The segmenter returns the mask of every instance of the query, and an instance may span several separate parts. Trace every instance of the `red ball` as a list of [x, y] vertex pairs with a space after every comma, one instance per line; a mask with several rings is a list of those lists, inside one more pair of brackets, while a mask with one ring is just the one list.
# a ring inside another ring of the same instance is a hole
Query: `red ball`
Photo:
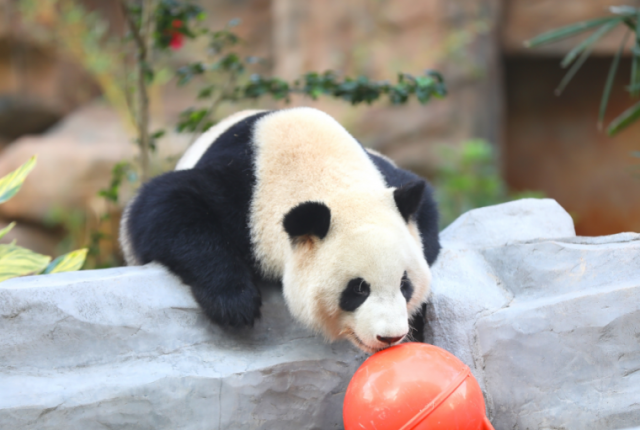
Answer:
[[368, 358], [355, 373], [346, 391], [343, 412], [345, 430], [364, 430], [368, 429], [385, 430], [437, 430], [494, 430], [485, 414], [485, 403], [480, 387], [467, 366], [452, 354], [436, 346], [419, 343], [405, 343], [381, 351]]

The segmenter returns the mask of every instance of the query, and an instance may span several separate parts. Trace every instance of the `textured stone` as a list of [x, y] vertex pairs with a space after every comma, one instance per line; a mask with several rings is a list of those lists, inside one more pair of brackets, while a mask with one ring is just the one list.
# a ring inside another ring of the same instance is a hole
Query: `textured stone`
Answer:
[[[365, 356], [347, 342], [327, 344], [298, 325], [290, 317], [277, 286], [263, 285], [263, 317], [252, 330], [224, 330], [206, 321], [187, 288], [159, 266], [113, 269], [17, 279], [0, 283], [0, 422], [3, 428], [38, 429], [88, 429], [117, 428], [156, 429], [318, 429], [341, 428], [341, 404], [348, 381]], [[442, 232], [443, 250], [433, 270], [433, 293], [429, 304], [427, 333], [431, 342], [454, 353], [471, 368], [485, 392], [489, 415], [496, 430], [529, 429], [629, 429], [640, 421], [640, 235], [631, 233], [595, 238], [575, 237], [570, 217], [555, 201], [528, 199], [470, 211]]]
[[552, 428], [557, 429], [615, 429], [638, 425], [640, 417], [640, 235], [632, 233], [593, 238], [575, 237], [570, 216], [553, 200], [522, 200], [468, 212], [442, 232], [443, 251], [433, 270], [433, 293], [429, 306], [427, 331], [433, 343], [451, 351], [469, 365], [485, 391], [489, 413], [496, 430]]
[[485, 254], [500, 278], [516, 297], [508, 306], [479, 319], [477, 325], [478, 346], [484, 363], [484, 381], [492, 399], [496, 428], [616, 429], [639, 424], [640, 417], [640, 234], [621, 234], [609, 237], [535, 241], [531, 243], [517, 243], [502, 248], [486, 250]]
[[0, 420], [6, 428], [35, 429], [92, 429], [115, 428], [158, 429], [324, 429], [341, 427], [341, 406], [347, 382], [365, 356], [346, 342], [328, 344], [294, 323], [286, 309], [280, 291], [274, 286], [263, 287], [263, 316], [252, 330], [224, 330], [209, 323], [198, 308], [188, 289], [160, 267], [148, 266], [140, 268], [124, 268], [17, 279], [0, 284], [0, 332]]
[[432, 297], [429, 304], [427, 333], [431, 334], [429, 340], [453, 353], [470, 366], [482, 387], [484, 379], [482, 372], [483, 363], [476, 346], [475, 323], [480, 316], [506, 306], [513, 298], [513, 293], [507, 289], [495, 270], [480, 251], [487, 248], [503, 249], [501, 245], [517, 241], [523, 241], [545, 237], [566, 237], [575, 235], [571, 218], [556, 202], [550, 199], [524, 199], [517, 201], [470, 211], [462, 215], [440, 234], [443, 249], [433, 269]]
[[[576, 236], [571, 216], [553, 199], [523, 199], [521, 200], [470, 211], [462, 215], [442, 232], [440, 236], [442, 241], [450, 243], [457, 242], [466, 248], [487, 247], [494, 247], [517, 241], [523, 241], [541, 238], [551, 238]], [[452, 244], [447, 246], [456, 246]]]

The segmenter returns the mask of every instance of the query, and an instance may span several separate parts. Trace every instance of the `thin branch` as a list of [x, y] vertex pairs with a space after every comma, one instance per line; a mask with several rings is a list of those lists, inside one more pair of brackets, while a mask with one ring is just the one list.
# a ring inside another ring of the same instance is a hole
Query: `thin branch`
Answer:
[[140, 149], [140, 155], [141, 177], [143, 183], [149, 179], [150, 175], [149, 167], [150, 151], [149, 120], [149, 98], [146, 77], [146, 70], [148, 66], [149, 54], [149, 37], [151, 23], [153, 0], [143, 0], [142, 7], [142, 14], [140, 26], [135, 22], [135, 18], [131, 12], [125, 0], [120, 0], [121, 8], [133, 37], [134, 42], [137, 50], [137, 91], [138, 101], [137, 105], [138, 111], [137, 118], [138, 138], [138, 142]]

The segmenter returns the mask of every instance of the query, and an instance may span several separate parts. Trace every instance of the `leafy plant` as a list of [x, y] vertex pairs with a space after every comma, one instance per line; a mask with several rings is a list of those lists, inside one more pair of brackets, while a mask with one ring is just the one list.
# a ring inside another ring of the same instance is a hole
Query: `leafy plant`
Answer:
[[[86, 257], [87, 249], [82, 249], [60, 256], [51, 262], [51, 257], [39, 254], [25, 248], [16, 245], [15, 241], [10, 244], [0, 244], [0, 282], [14, 277], [46, 273], [54, 273], [79, 270], [82, 266]], [[19, 168], [0, 179], [0, 203], [6, 202], [18, 192], [27, 176], [36, 164], [36, 157], [34, 156]], [[15, 225], [15, 222], [12, 223], [0, 231], [0, 238], [4, 237]]]
[[434, 179], [435, 190], [440, 212], [440, 227], [444, 228], [465, 212], [473, 209], [528, 197], [540, 198], [544, 195], [539, 192], [525, 192], [509, 194], [506, 185], [499, 174], [496, 164], [492, 145], [481, 139], [465, 141], [460, 148], [443, 147], [442, 152], [442, 161]]
[[[556, 93], [561, 93], [589, 57], [596, 42], [617, 27], [622, 26], [628, 29], [621, 41], [620, 46], [611, 64], [603, 91], [599, 112], [598, 126], [602, 127], [615, 77], [618, 71], [621, 56], [627, 44], [629, 36], [633, 35], [631, 79], [627, 90], [632, 98], [637, 98], [640, 94], [640, 8], [628, 6], [614, 6], [610, 8], [612, 15], [573, 24], [544, 33], [526, 42], [525, 46], [533, 48], [591, 31], [592, 33], [573, 48], [564, 58], [561, 63], [562, 67], [569, 69], [557, 88]], [[607, 133], [611, 136], [615, 135], [637, 121], [640, 117], [640, 101], [616, 117], [607, 127]]]

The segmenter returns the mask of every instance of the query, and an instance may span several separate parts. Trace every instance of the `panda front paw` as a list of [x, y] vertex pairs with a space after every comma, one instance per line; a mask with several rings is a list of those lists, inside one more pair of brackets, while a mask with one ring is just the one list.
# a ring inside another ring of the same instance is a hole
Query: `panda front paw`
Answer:
[[214, 291], [204, 291], [200, 289], [192, 288], [194, 296], [209, 319], [213, 322], [223, 327], [230, 327], [237, 328], [254, 325], [255, 320], [261, 316], [260, 308], [262, 304], [260, 292], [254, 285], [244, 285], [243, 287], [230, 289], [224, 292]]

